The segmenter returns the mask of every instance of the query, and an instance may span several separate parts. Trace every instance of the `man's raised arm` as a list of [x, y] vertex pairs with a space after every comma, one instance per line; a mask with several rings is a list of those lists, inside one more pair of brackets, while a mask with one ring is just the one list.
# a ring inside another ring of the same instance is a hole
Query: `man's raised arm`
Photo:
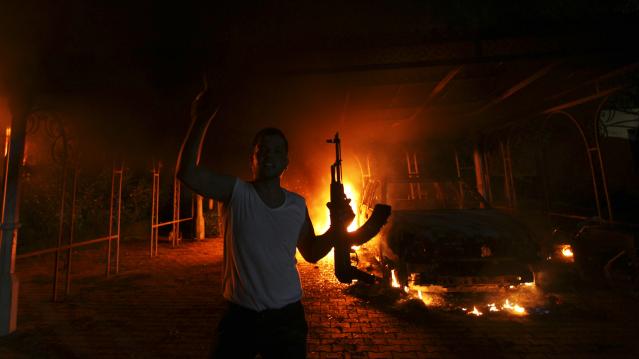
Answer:
[[181, 148], [177, 163], [177, 175], [178, 179], [195, 192], [205, 197], [223, 201], [229, 200], [231, 195], [235, 179], [234, 177], [219, 174], [199, 164], [203, 141], [209, 126], [211, 122], [218, 112], [219, 108], [219, 99], [215, 98], [211, 91], [208, 90], [206, 84], [204, 90], [198, 94], [192, 105], [191, 113], [192, 121], [184, 141]]

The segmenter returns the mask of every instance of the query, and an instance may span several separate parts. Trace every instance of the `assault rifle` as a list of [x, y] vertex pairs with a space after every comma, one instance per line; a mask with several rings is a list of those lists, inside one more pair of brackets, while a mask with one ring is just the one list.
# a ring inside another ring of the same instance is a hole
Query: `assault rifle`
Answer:
[[350, 260], [351, 246], [364, 244], [375, 236], [386, 222], [391, 213], [391, 208], [389, 205], [381, 204], [376, 205], [370, 218], [359, 228], [353, 232], [348, 232], [347, 229], [350, 223], [344, 222], [342, 218], [336, 218], [337, 213], [343, 213], [343, 209], [350, 206], [351, 199], [346, 197], [342, 180], [342, 171], [341, 142], [338, 132], [333, 138], [326, 141], [335, 145], [336, 160], [331, 166], [330, 202], [327, 203], [330, 213], [331, 226], [334, 236], [334, 261], [335, 275], [340, 282], [349, 284], [355, 279], [369, 283], [375, 282], [376, 277], [352, 266]]

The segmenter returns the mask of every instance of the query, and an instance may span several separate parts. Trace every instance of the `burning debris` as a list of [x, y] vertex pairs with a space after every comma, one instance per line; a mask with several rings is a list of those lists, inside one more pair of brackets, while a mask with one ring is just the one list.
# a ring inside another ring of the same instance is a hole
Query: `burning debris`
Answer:
[[545, 315], [550, 313], [549, 306], [556, 305], [556, 297], [544, 295], [533, 283], [526, 283], [513, 287], [504, 287], [494, 292], [448, 292], [445, 288], [434, 286], [422, 286], [410, 284], [403, 286], [398, 282], [395, 272], [391, 270], [391, 276], [387, 284], [379, 283], [374, 285], [358, 283], [346, 288], [346, 292], [368, 302], [379, 305], [385, 308], [402, 313], [409, 311], [414, 314], [418, 313], [420, 307], [425, 314], [429, 312], [452, 313], [463, 313], [470, 317], [502, 318], [513, 317], [521, 317]]
[[[474, 303], [468, 306], [454, 305], [458, 301], [467, 301], [467, 299], [459, 295], [455, 298], [451, 296], [445, 297], [446, 291], [444, 290], [429, 292], [429, 288], [422, 289], [422, 287], [418, 286], [411, 288], [405, 285], [404, 290], [408, 297], [406, 300], [412, 300], [416, 299], [422, 302], [426, 307], [433, 308], [438, 308], [446, 310], [452, 310], [459, 309], [470, 315], [481, 316], [485, 314], [480, 308], [486, 308], [486, 311], [490, 313], [502, 312], [518, 316], [524, 316], [529, 314], [524, 305], [517, 301], [510, 299], [511, 296], [521, 298], [529, 303], [529, 306], [533, 306], [538, 307], [538, 304], [532, 302], [538, 302], [538, 294], [533, 283], [526, 283], [514, 288], [509, 287], [507, 293], [499, 293], [492, 296], [504, 299], [495, 300], [483, 305]], [[393, 277], [391, 286], [397, 289], [396, 282], [396, 278]], [[496, 303], [502, 303], [501, 305]]]

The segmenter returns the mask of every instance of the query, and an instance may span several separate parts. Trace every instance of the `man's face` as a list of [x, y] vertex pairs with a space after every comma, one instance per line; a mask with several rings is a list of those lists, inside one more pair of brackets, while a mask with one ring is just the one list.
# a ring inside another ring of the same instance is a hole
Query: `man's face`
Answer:
[[255, 179], [268, 179], [280, 177], [288, 165], [288, 156], [285, 142], [279, 135], [267, 135], [262, 137], [258, 144], [254, 147], [251, 161], [253, 173]]

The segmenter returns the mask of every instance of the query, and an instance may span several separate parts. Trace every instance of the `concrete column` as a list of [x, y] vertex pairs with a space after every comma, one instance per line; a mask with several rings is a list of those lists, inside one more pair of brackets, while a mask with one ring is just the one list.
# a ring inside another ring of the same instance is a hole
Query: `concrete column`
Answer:
[[195, 219], [196, 227], [196, 234], [195, 238], [198, 240], [202, 240], [205, 239], [205, 222], [203, 212], [203, 197], [200, 195], [195, 195], [196, 201], [196, 221]]
[[486, 199], [486, 191], [484, 177], [484, 167], [482, 161], [482, 154], [478, 145], [476, 143], [473, 148], [473, 156], [475, 172], [476, 182], [477, 191]]
[[15, 274], [16, 247], [17, 243], [19, 226], [19, 189], [20, 169], [24, 151], [27, 111], [22, 109], [16, 110], [12, 108], [12, 122], [11, 135], [6, 158], [4, 172], [5, 178], [3, 192], [0, 255], [0, 336], [8, 335], [16, 330], [18, 301], [19, 281]]

